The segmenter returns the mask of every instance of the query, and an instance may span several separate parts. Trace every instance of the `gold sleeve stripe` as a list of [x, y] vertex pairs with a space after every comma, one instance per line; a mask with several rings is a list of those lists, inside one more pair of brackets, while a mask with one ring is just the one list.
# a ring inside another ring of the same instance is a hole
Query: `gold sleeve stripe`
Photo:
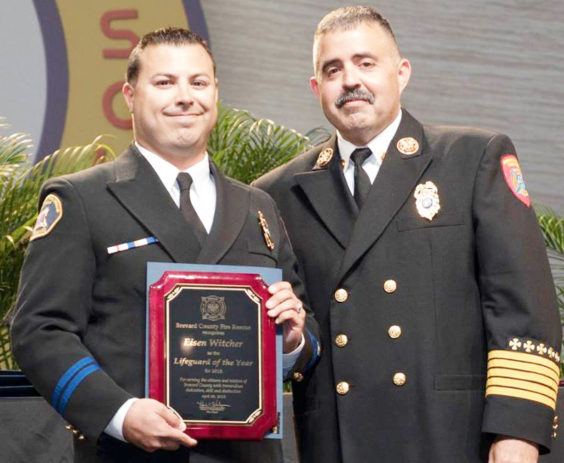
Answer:
[[528, 381], [532, 382], [548, 387], [557, 393], [558, 391], [558, 383], [551, 378], [535, 373], [520, 371], [516, 371], [505, 368], [489, 368], [488, 371], [488, 378], [502, 377]]
[[496, 395], [509, 397], [523, 399], [536, 402], [545, 405], [553, 410], [556, 408], [556, 404], [554, 400], [550, 399], [543, 395], [532, 392], [519, 389], [514, 389], [506, 387], [492, 386], [486, 389], [486, 397], [490, 395]]
[[556, 403], [557, 392], [546, 386], [526, 381], [500, 377], [495, 377], [493, 378], [488, 378], [486, 384], [486, 390], [490, 387], [496, 386], [512, 388], [532, 392], [543, 395], [555, 401]]
[[505, 350], [493, 350], [488, 353], [488, 360], [495, 359], [493, 358], [511, 360], [528, 363], [544, 366], [554, 371], [554, 373], [559, 377], [559, 366], [553, 361], [537, 355], [520, 352], [517, 352]]
[[488, 362], [488, 371], [494, 368], [501, 368], [506, 369], [517, 372], [526, 373], [533, 373], [541, 375], [548, 378], [556, 384], [560, 383], [559, 382], [559, 375], [555, 373], [552, 369], [548, 369], [542, 366], [531, 364], [525, 364], [520, 362], [516, 362], [504, 360], [493, 359]]

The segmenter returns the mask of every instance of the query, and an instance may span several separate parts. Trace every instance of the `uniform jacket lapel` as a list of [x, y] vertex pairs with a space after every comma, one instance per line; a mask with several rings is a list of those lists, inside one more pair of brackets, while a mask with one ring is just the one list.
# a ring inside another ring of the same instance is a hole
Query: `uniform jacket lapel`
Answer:
[[342, 247], [346, 248], [351, 234], [356, 214], [356, 205], [352, 197], [349, 193], [342, 172], [335, 134], [326, 144], [321, 145], [316, 155], [327, 148], [333, 149], [334, 153], [328, 165], [314, 170], [315, 159], [312, 163], [312, 170], [295, 174], [294, 178], [305, 194], [318, 215], [330, 232]]
[[215, 264], [222, 258], [236, 240], [246, 220], [248, 213], [250, 201], [249, 190], [239, 187], [222, 174], [214, 164], [210, 163], [211, 171], [214, 177], [217, 195], [216, 208], [212, 227], [209, 235], [197, 259], [197, 263], [204, 263]]
[[[390, 144], [384, 161], [355, 223], [349, 245], [345, 254], [339, 275], [343, 277], [355, 263], [378, 239], [402, 205], [408, 198], [431, 161], [431, 155], [426, 148], [422, 126], [407, 111], [403, 110], [402, 120], [397, 132]], [[415, 153], [407, 155], [400, 152], [397, 147], [398, 141], [406, 137], [414, 138], [419, 144], [419, 148]]]
[[120, 203], [148, 229], [150, 234], [154, 235], [173, 260], [177, 262], [194, 262], [200, 251], [200, 246], [198, 240], [186, 223], [185, 219], [151, 166], [133, 145], [115, 162], [115, 180], [108, 183], [108, 187]]

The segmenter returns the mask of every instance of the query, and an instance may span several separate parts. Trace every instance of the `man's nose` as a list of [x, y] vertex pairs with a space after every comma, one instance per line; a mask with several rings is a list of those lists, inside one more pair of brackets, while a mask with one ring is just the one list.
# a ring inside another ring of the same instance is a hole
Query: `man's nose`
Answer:
[[176, 100], [176, 105], [182, 105], [189, 106], [193, 101], [193, 96], [192, 91], [189, 84], [185, 83], [180, 83], [177, 85]]
[[357, 70], [352, 67], [345, 67], [342, 74], [343, 78], [342, 83], [343, 87], [348, 89], [353, 88], [360, 87], [361, 83]]

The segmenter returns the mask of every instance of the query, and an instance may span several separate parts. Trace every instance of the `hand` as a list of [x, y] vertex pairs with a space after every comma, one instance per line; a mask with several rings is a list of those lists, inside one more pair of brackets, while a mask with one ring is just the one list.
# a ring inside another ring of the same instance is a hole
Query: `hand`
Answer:
[[269, 317], [273, 318], [276, 324], [283, 324], [284, 353], [290, 352], [296, 349], [301, 342], [305, 323], [305, 313], [302, 303], [295, 295], [289, 282], [282, 281], [269, 286], [268, 290], [272, 296], [269, 299], [266, 304], [268, 311], [267, 313]]
[[169, 450], [176, 450], [182, 445], [193, 448], [198, 442], [184, 433], [186, 426], [180, 417], [173, 411], [158, 401], [151, 399], [138, 399], [131, 407], [125, 417], [123, 425], [123, 435], [126, 440], [148, 452], [153, 452], [160, 449]]
[[538, 445], [534, 443], [523, 440], [502, 436], [498, 436], [491, 446], [489, 454], [489, 463], [537, 463], [539, 456]]

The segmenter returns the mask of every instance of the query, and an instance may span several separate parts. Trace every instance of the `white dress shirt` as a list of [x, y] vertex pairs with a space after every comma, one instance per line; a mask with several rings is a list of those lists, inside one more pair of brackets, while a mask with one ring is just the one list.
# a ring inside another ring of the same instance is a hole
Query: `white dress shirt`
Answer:
[[337, 130], [337, 140], [340, 156], [344, 163], [343, 171], [347, 185], [354, 196], [354, 164], [351, 160], [351, 156], [353, 151], [358, 148], [369, 147], [372, 153], [363, 163], [362, 167], [367, 174], [372, 184], [376, 177], [388, 148], [400, 124], [402, 114], [401, 109], [399, 113], [392, 123], [381, 132], [365, 146], [360, 147], [356, 146], [343, 138]]
[[[184, 171], [190, 174], [193, 180], [190, 190], [190, 199], [195, 210], [208, 233], [212, 227], [216, 206], [217, 196], [215, 182], [210, 170], [208, 153], [205, 158]], [[136, 147], [153, 168], [178, 207], [180, 203], [180, 190], [177, 180], [178, 175], [181, 171], [176, 167], [156, 154], [142, 147], [136, 142]], [[139, 398], [130, 398], [118, 410], [106, 427], [104, 431], [108, 435], [125, 442], [123, 434], [123, 424], [127, 413], [132, 405]], [[302, 334], [302, 342], [293, 352], [283, 354], [284, 377], [295, 363], [304, 347], [305, 341]]]

